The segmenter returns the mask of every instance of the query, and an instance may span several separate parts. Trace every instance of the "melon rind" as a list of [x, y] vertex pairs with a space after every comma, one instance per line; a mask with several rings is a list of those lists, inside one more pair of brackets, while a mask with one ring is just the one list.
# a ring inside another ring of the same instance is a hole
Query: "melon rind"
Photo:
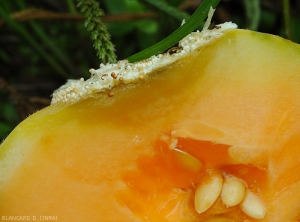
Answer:
[[[52, 104], [57, 103], [73, 103], [90, 96], [96, 93], [110, 90], [121, 83], [127, 84], [139, 81], [147, 76], [148, 74], [167, 66], [186, 56], [194, 50], [220, 37], [228, 30], [236, 29], [237, 25], [231, 22], [227, 22], [216, 26], [217, 28], [211, 30], [205, 29], [201, 32], [193, 32], [181, 40], [178, 45], [183, 49], [171, 54], [168, 53], [156, 55], [142, 61], [134, 63], [130, 63], [126, 60], [119, 61], [115, 64], [100, 64], [100, 69], [90, 69], [91, 78], [85, 80], [82, 78], [78, 80], [68, 80], [68, 82], [55, 91], [52, 96]], [[113, 72], [116, 77], [111, 76]]]

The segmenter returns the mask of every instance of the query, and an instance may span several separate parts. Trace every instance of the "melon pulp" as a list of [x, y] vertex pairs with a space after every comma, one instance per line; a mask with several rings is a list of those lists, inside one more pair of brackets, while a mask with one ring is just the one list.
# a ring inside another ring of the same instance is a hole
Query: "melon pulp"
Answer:
[[[17, 127], [0, 146], [0, 216], [25, 215], [30, 217], [47, 215], [56, 216], [58, 221], [151, 221], [155, 222], [172, 221], [297, 221], [300, 212], [300, 46], [275, 36], [242, 30], [228, 30], [220, 37], [198, 48], [179, 60], [147, 75], [143, 80], [128, 84], [121, 84], [112, 89], [114, 96], [110, 98], [106, 92], [95, 93], [89, 97], [70, 104], [56, 103], [30, 116]], [[195, 206], [195, 193], [198, 186], [207, 185], [214, 175], [219, 175], [224, 181], [229, 177], [236, 178], [244, 184], [246, 190], [259, 197], [265, 207], [265, 215], [258, 219], [246, 213], [241, 203], [235, 206], [226, 207], [219, 196], [204, 212], [198, 213]]]

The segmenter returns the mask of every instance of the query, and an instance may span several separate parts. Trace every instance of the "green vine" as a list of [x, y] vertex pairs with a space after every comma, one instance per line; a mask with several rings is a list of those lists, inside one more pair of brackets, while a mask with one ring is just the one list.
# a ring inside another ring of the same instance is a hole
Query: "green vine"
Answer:
[[104, 63], [108, 63], [108, 62], [112, 63], [116, 62], [116, 58], [114, 46], [110, 40], [110, 36], [105, 25], [100, 18], [104, 15], [104, 13], [96, 0], [78, 0], [78, 5], [77, 5], [80, 9], [82, 13], [85, 18], [85, 22], [84, 25], [91, 34], [91, 38], [94, 44], [93, 45], [101, 62]]

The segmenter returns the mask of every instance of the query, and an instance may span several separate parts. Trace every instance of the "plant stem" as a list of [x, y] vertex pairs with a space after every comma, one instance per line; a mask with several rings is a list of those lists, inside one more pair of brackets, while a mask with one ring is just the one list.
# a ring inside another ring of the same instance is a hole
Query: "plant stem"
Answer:
[[261, 12], [260, 5], [260, 0], [244, 0], [244, 3], [246, 12], [247, 22], [249, 23], [247, 28], [251, 30], [257, 31], [259, 25]]
[[292, 40], [292, 34], [290, 20], [290, 1], [288, 0], [283, 0], [283, 10], [284, 20], [285, 32], [286, 38]]

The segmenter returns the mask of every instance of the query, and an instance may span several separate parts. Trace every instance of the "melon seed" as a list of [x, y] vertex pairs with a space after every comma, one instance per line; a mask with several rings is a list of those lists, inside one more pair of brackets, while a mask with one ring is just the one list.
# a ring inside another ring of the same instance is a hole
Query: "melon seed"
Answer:
[[228, 176], [226, 177], [225, 178], [225, 182], [224, 182], [221, 195], [221, 199], [224, 204], [226, 207], [230, 207], [235, 206], [242, 202], [243, 199], [245, 194], [245, 184], [240, 180], [234, 177]]
[[199, 160], [193, 156], [183, 151], [176, 148], [171, 149], [173, 150], [176, 157], [176, 158], [183, 167], [190, 170], [195, 171], [199, 171], [203, 166], [203, 165], [200, 160]]
[[223, 183], [223, 179], [221, 175], [220, 174], [216, 174], [211, 176], [207, 182], [203, 184], [199, 184], [196, 188], [194, 203], [195, 204], [195, 208], [198, 213], [202, 213], [204, 212], [211, 207], [218, 198], [221, 192]]
[[265, 205], [263, 201], [260, 197], [249, 191], [247, 191], [245, 195], [244, 199], [240, 206], [243, 212], [249, 216], [255, 219], [262, 219], [264, 218], [266, 213], [266, 209]]

